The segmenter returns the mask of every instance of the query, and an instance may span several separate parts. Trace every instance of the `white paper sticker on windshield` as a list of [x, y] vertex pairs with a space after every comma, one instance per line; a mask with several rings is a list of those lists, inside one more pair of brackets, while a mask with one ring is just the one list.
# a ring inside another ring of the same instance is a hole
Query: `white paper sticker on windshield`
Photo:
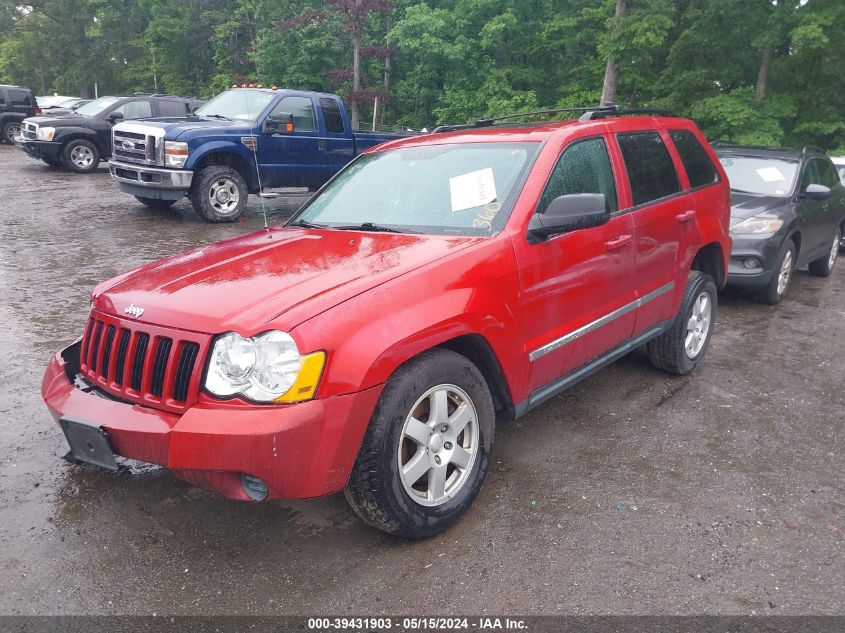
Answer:
[[495, 186], [494, 176], [492, 168], [486, 168], [449, 179], [452, 212], [456, 212], [485, 205], [496, 200], [497, 196]]
[[786, 181], [785, 177], [777, 167], [766, 167], [757, 169], [756, 171], [763, 181], [768, 182], [773, 182]]

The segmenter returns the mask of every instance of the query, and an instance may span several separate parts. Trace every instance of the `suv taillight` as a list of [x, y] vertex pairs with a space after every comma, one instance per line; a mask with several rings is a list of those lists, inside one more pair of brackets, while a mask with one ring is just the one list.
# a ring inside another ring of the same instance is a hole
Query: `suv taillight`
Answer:
[[35, 106], [33, 116], [40, 116], [42, 115], [42, 111], [39, 106]]

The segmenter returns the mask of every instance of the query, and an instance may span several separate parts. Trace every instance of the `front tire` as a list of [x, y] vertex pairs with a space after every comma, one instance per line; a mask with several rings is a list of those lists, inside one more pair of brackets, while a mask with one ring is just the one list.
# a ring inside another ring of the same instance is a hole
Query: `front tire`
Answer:
[[62, 151], [62, 163], [65, 168], [76, 173], [88, 173], [92, 172], [99, 166], [100, 160], [100, 153], [97, 147], [91, 142], [84, 139], [72, 139], [65, 144]]
[[465, 357], [449, 350], [435, 349], [424, 353], [401, 366], [388, 381], [375, 409], [345, 491], [350, 506], [367, 523], [383, 531], [409, 538], [425, 538], [441, 532], [458, 519], [469, 507], [477, 495], [488, 471], [495, 426], [495, 414], [489, 389], [480, 371]]
[[709, 275], [699, 271], [691, 271], [688, 276], [686, 287], [679, 311], [668, 330], [648, 343], [647, 350], [652, 364], [662, 370], [679, 375], [687, 374], [693, 371], [704, 354], [712, 337], [717, 309], [717, 291], [715, 283]]
[[201, 170], [193, 184], [189, 195], [194, 210], [205, 219], [212, 223], [232, 222], [238, 219], [246, 209], [248, 197], [248, 191], [246, 183], [242, 175], [236, 170], [224, 165], [210, 165]]
[[810, 263], [808, 268], [811, 275], [822, 277], [827, 277], [832, 273], [835, 267], [839, 252], [840, 245], [842, 237], [841, 228], [837, 227], [828, 253], [824, 256]]
[[3, 127], [2, 134], [3, 141], [9, 144], [14, 144], [14, 138], [20, 135], [21, 131], [21, 123], [16, 121], [6, 123]]
[[787, 291], [793, 275], [796, 261], [796, 254], [797, 250], [794, 242], [790, 239], [785, 246], [779, 255], [774, 268], [772, 278], [766, 286], [756, 293], [756, 297], [759, 301], [771, 305], [775, 305], [781, 302]]
[[161, 210], [169, 209], [177, 200], [169, 200], [149, 198], [140, 196], [134, 196], [139, 202], [152, 209]]

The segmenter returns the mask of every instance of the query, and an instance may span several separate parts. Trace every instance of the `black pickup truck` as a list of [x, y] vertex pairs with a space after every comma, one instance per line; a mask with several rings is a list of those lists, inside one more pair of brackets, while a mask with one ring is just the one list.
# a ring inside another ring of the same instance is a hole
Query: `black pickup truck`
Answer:
[[183, 118], [202, 102], [195, 99], [164, 95], [137, 94], [123, 97], [105, 96], [86, 104], [66, 115], [55, 117], [46, 116], [24, 119], [22, 126], [21, 135], [14, 140], [17, 147], [31, 156], [53, 166], [62, 166], [74, 172], [90, 172], [96, 169], [101, 161], [110, 158], [112, 150], [111, 130], [115, 123], [125, 120], [171, 117]]

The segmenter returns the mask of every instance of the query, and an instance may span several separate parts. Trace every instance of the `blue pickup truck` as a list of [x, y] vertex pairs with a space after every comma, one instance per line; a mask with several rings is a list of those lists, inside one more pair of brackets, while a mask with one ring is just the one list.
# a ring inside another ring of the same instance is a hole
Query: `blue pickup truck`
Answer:
[[298, 187], [315, 191], [358, 154], [370, 147], [406, 134], [394, 134], [353, 131], [344, 101], [336, 95], [303, 91], [256, 88], [234, 88], [218, 95], [185, 119], [156, 119], [119, 123], [112, 130], [113, 149], [110, 172], [122, 191], [133, 195], [142, 203], [153, 208], [166, 208], [187, 195], [195, 211], [210, 222], [231, 222], [243, 215], [249, 194], [259, 194], [272, 189]]

